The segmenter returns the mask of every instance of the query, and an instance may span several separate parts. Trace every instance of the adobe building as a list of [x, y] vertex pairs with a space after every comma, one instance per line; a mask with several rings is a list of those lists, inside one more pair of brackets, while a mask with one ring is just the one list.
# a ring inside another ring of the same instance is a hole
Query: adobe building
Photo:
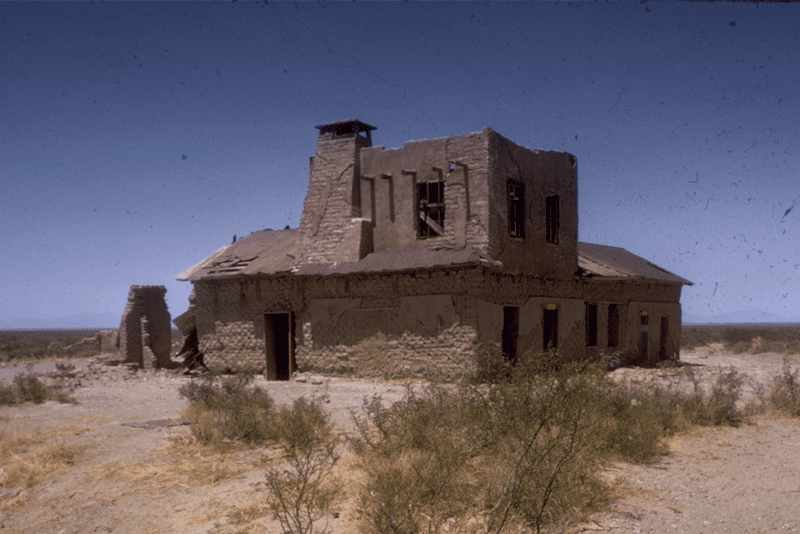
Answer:
[[681, 322], [680, 293], [688, 281], [622, 249], [578, 242], [577, 158], [565, 152], [527, 149], [488, 129], [464, 136], [406, 142], [402, 148], [372, 147], [372, 126], [353, 120], [320, 125], [316, 153], [310, 160], [310, 180], [299, 229], [259, 231], [228, 245], [177, 278], [194, 283], [192, 312], [201, 349], [211, 369], [263, 371], [270, 379], [288, 379], [296, 370], [386, 377], [417, 376], [452, 378], [474, 370], [476, 348], [495, 342], [510, 360], [526, 351], [556, 350], [559, 358], [582, 358], [604, 352], [621, 352], [645, 364], [678, 357]]

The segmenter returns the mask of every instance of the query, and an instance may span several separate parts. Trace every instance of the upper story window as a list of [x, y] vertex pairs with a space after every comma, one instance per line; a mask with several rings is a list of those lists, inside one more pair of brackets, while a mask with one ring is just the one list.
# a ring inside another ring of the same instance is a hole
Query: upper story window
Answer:
[[547, 243], [558, 244], [559, 224], [559, 197], [556, 195], [546, 197], [546, 212], [545, 216], [546, 238]]
[[416, 184], [417, 189], [416, 193], [418, 218], [417, 235], [420, 238], [435, 237], [444, 235], [444, 218], [445, 214], [444, 193], [444, 182], [422, 182]]
[[508, 214], [509, 234], [511, 237], [524, 238], [524, 218], [525, 197], [524, 184], [512, 180], [508, 180], [507, 188], [508, 192]]

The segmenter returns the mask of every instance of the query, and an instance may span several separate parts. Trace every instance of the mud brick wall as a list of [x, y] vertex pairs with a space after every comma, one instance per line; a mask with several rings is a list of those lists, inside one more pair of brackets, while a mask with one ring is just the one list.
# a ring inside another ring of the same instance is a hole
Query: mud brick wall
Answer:
[[219, 372], [243, 371], [259, 373], [263, 373], [265, 366], [265, 358], [263, 328], [261, 324], [261, 336], [256, 335], [256, 321], [252, 320], [226, 322], [216, 321], [214, 333], [203, 336], [200, 342], [200, 350], [205, 356], [205, 363], [212, 371]]
[[317, 144], [316, 155], [310, 159], [309, 184], [300, 225], [300, 245], [298, 251], [298, 264], [307, 263], [328, 263], [340, 261], [336, 256], [336, 252], [353, 218], [360, 217], [359, 153], [361, 142], [357, 137], [333, 139], [328, 136], [321, 136]]
[[121, 321], [119, 332], [120, 353], [126, 362], [137, 363], [144, 366], [143, 354], [141, 317], [146, 316], [148, 320], [148, 333], [150, 340], [150, 346], [156, 359], [156, 367], [169, 367], [171, 362], [170, 354], [171, 342], [171, 329], [170, 318], [165, 299], [166, 288], [162, 286], [153, 286], [133, 285], [130, 289], [127, 303]]
[[[395, 339], [380, 332], [351, 345], [324, 346], [319, 349], [310, 341], [298, 347], [296, 355], [299, 371], [312, 371], [327, 374], [345, 374], [368, 378], [398, 379], [415, 377], [452, 381], [475, 371], [474, 349], [477, 339], [476, 328], [468, 326], [454, 325], [435, 336], [423, 336], [406, 332]], [[311, 323], [304, 323], [304, 336], [313, 336]]]

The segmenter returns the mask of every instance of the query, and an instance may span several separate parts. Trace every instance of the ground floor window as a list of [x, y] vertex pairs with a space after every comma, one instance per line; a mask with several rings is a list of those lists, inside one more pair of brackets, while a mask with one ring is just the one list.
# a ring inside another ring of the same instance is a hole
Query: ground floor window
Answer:
[[558, 346], [558, 308], [554, 305], [547, 305], [543, 311], [543, 350], [547, 350], [556, 349]]
[[592, 304], [586, 303], [586, 343], [587, 347], [593, 347], [597, 346], [597, 339], [598, 335], [597, 331], [598, 315], [598, 308], [597, 304]]

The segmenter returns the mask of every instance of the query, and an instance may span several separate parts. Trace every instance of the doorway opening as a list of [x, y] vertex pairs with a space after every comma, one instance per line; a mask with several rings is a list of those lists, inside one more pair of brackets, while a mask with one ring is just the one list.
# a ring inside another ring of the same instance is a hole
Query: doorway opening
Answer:
[[639, 330], [639, 360], [644, 363], [649, 363], [649, 318], [647, 312], [641, 312]]
[[660, 345], [659, 356], [661, 360], [666, 360], [670, 356], [668, 353], [669, 325], [669, 320], [668, 316], [662, 316], [660, 322]]
[[502, 352], [505, 358], [512, 362], [516, 361], [517, 356], [519, 329], [519, 307], [511, 306], [504, 306], [503, 311]]
[[264, 375], [267, 380], [289, 380], [294, 366], [294, 319], [291, 312], [266, 314], [264, 331], [265, 339], [265, 352], [266, 362]]
[[548, 305], [543, 311], [543, 350], [547, 351], [555, 349], [558, 347], [558, 310], [556, 306], [552, 305]]

